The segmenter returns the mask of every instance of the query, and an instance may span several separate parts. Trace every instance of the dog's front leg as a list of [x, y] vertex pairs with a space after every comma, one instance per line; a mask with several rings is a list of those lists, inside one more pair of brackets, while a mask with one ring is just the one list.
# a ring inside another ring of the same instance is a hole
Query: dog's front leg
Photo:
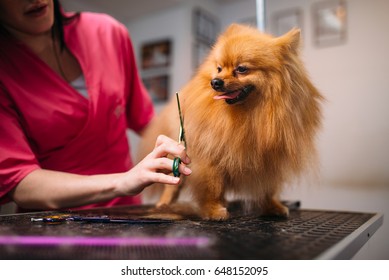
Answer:
[[159, 200], [156, 205], [157, 207], [161, 207], [165, 205], [169, 205], [177, 201], [179, 194], [179, 186], [171, 185], [164, 185], [164, 190]]
[[287, 218], [289, 215], [289, 209], [281, 203], [276, 194], [270, 193], [267, 197], [266, 201], [262, 207], [262, 215], [265, 216], [275, 216], [283, 218]]
[[224, 195], [224, 181], [222, 176], [215, 169], [210, 166], [204, 165], [197, 169], [193, 166], [194, 171], [190, 178], [191, 184], [192, 192], [199, 206], [200, 212], [202, 218], [208, 220], [225, 220], [229, 217], [226, 205]]

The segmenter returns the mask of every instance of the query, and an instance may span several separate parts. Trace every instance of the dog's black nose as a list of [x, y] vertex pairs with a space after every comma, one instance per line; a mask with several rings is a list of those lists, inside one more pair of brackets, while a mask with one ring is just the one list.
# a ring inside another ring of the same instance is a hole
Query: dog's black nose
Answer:
[[214, 90], [219, 91], [217, 90], [222, 90], [222, 89], [224, 85], [224, 81], [222, 79], [216, 78], [211, 80], [211, 85]]

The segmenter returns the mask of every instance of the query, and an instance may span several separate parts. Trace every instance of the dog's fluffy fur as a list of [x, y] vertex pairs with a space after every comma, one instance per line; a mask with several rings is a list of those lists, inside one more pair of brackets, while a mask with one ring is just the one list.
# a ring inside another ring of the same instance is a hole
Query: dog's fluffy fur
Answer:
[[[275, 38], [248, 26], [233, 24], [219, 37], [214, 47], [191, 81], [179, 92], [187, 143], [187, 152], [192, 162], [190, 166], [193, 172], [190, 176], [183, 178], [183, 187], [166, 186], [158, 205], [170, 204], [176, 200], [180, 188], [189, 188], [194, 200], [197, 204], [202, 219], [223, 220], [228, 218], [225, 195], [230, 192], [250, 206], [256, 206], [262, 215], [288, 216], [288, 209], [279, 202], [278, 196], [284, 184], [299, 175], [312, 164], [312, 160], [315, 156], [315, 135], [321, 123], [320, 103], [323, 98], [310, 81], [299, 57], [300, 31], [295, 29], [280, 37]], [[140, 146], [141, 159], [152, 150], [157, 136], [161, 133], [177, 140], [179, 129], [179, 120], [176, 100], [174, 97], [148, 128]]]

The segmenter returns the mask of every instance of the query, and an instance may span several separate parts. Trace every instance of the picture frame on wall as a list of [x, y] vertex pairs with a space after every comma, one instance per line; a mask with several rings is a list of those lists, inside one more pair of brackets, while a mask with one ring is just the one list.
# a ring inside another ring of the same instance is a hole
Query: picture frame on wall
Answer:
[[168, 38], [142, 43], [140, 47], [141, 74], [144, 86], [145, 86], [154, 104], [164, 103], [169, 99], [170, 75], [170, 68], [172, 61], [172, 40]]
[[218, 28], [218, 23], [217, 18], [208, 12], [200, 8], [195, 8], [193, 12], [193, 26], [194, 36], [197, 41], [201, 41], [211, 46], [215, 41], [219, 31]]
[[332, 46], [336, 45], [345, 44], [347, 37], [347, 10], [346, 1], [342, 0], [333, 0], [329, 1], [323, 1], [315, 3], [312, 8], [313, 28], [314, 33], [313, 36], [314, 44], [318, 47]]
[[209, 53], [212, 47], [207, 44], [200, 42], [196, 42], [195, 44], [194, 42], [194, 46], [193, 53], [194, 51], [193, 58], [193, 64], [194, 68], [197, 68], [202, 64], [206, 57]]
[[169, 96], [169, 75], [165, 74], [160, 75], [156, 76], [152, 76], [145, 78], [143, 78], [143, 82], [146, 88], [154, 103], [160, 103], [165, 102], [168, 100]]
[[302, 33], [303, 27], [303, 13], [301, 9], [299, 8], [293, 8], [285, 10], [284, 10], [277, 12], [272, 16], [271, 25], [271, 31], [274, 36], [281, 36], [285, 34], [294, 28], [299, 28]]
[[172, 51], [171, 48], [172, 44], [170, 39], [164, 39], [158, 41], [150, 42], [143, 44], [141, 48], [141, 61], [142, 69], [151, 69], [161, 67], [168, 67], [171, 62], [171, 55]]
[[219, 31], [219, 23], [216, 17], [210, 13], [200, 8], [195, 8], [193, 11], [192, 23], [193, 27], [193, 36], [194, 40], [193, 51], [193, 66], [195, 69], [203, 62], [205, 58], [208, 54], [212, 47], [218, 35]]

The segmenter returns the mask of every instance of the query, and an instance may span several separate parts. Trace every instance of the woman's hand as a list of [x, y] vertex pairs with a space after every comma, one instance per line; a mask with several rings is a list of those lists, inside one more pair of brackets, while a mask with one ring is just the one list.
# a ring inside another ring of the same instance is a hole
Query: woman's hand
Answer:
[[190, 164], [190, 160], [186, 153], [184, 146], [164, 135], [160, 135], [157, 139], [153, 151], [146, 156], [146, 157], [130, 170], [126, 173], [126, 177], [120, 188], [121, 195], [135, 195], [140, 193], [146, 187], [154, 183], [177, 185], [180, 183], [180, 177], [175, 177], [171, 175], [173, 167], [173, 160], [167, 157], [169, 155], [172, 157], [179, 157], [182, 162], [179, 167], [179, 172], [186, 176], [190, 175], [192, 171], [185, 165]]
[[159, 136], [153, 151], [144, 158], [141, 162], [125, 173], [88, 175], [80, 175], [56, 171], [42, 169], [38, 169], [28, 174], [10, 193], [11, 198], [21, 207], [27, 209], [56, 209], [76, 207], [89, 204], [105, 201], [121, 196], [135, 195], [140, 193], [146, 187], [154, 183], [159, 183], [177, 185], [180, 183], [180, 178], [169, 175], [172, 171], [173, 167], [173, 160], [166, 157], [180, 157], [182, 162], [179, 167], [179, 172], [186, 176], [191, 174], [191, 170], [186, 165], [190, 163], [184, 147], [173, 140], [165, 136]]

